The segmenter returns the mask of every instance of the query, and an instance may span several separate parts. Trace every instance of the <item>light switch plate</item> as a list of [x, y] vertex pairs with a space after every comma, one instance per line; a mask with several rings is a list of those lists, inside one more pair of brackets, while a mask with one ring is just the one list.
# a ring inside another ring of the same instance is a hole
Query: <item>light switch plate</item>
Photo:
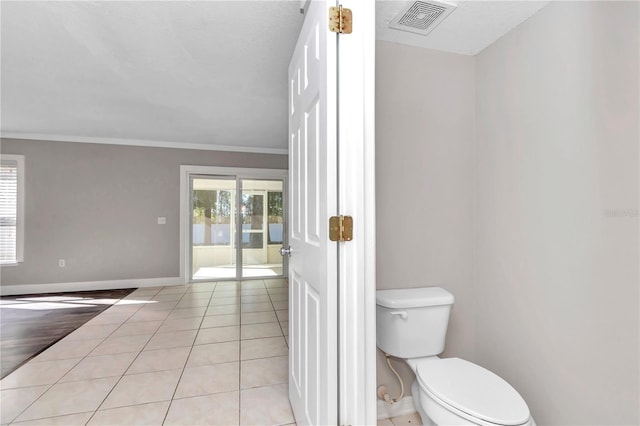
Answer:
[[166, 224], [166, 217], [158, 217], [157, 220], [157, 224], [162, 225]]

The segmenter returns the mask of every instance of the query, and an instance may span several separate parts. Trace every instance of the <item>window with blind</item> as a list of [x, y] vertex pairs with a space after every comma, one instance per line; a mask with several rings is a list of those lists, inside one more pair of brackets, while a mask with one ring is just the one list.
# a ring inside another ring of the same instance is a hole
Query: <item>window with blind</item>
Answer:
[[20, 155], [2, 155], [0, 158], [0, 264], [9, 264], [21, 262], [23, 259], [23, 232], [24, 228], [23, 213], [24, 187], [24, 157]]

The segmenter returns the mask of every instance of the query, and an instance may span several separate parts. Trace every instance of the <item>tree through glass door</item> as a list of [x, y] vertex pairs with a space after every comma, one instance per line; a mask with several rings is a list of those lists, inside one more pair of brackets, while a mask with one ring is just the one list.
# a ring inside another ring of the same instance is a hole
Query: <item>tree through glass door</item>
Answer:
[[192, 213], [191, 218], [192, 280], [208, 280], [283, 276], [283, 259], [278, 251], [283, 244], [285, 224], [283, 186], [283, 180], [263, 180], [202, 176], [191, 176], [191, 199]]

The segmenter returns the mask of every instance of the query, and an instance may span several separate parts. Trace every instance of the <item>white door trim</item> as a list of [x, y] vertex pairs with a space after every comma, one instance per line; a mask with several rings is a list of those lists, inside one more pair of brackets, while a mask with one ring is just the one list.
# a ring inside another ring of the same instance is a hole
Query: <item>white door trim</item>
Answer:
[[201, 166], [188, 165], [180, 165], [180, 210], [179, 214], [180, 220], [179, 252], [180, 264], [180, 279], [181, 283], [186, 284], [190, 283], [190, 278], [188, 272], [191, 260], [190, 239], [189, 227], [190, 225], [189, 205], [190, 201], [190, 175], [209, 175], [232, 176], [239, 177], [245, 179], [283, 179], [283, 192], [286, 194], [282, 197], [286, 203], [287, 196], [286, 192], [287, 186], [287, 178], [288, 170], [284, 169], [270, 169], [227, 167]]
[[340, 424], [376, 424], [377, 412], [376, 381], [376, 311], [375, 307], [376, 277], [375, 164], [375, 2], [348, 0], [343, 0], [341, 5], [353, 11], [353, 30], [351, 34], [339, 36], [339, 185], [339, 202], [340, 214], [354, 217], [353, 241], [340, 244], [339, 260], [340, 264], [339, 284], [340, 382]]

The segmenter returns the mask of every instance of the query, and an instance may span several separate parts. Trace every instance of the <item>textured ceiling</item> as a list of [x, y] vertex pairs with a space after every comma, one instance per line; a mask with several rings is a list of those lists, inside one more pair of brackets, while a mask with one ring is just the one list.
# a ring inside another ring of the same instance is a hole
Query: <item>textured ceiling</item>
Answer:
[[[299, 11], [300, 1], [2, 1], [1, 6], [1, 104], [0, 127], [3, 136], [64, 140], [274, 152], [287, 152], [287, 68], [303, 18]], [[377, 1], [377, 39], [464, 54], [475, 54], [538, 11], [548, 1], [459, 1], [457, 9], [427, 36], [388, 29], [388, 22], [411, 1]]]
[[467, 1], [449, 1], [448, 3], [457, 5], [456, 9], [426, 36], [389, 28], [389, 22], [414, 1], [392, 0], [384, 1], [378, 0], [376, 4], [376, 39], [420, 47], [468, 55], [475, 55], [529, 18], [549, 3], [549, 0], [543, 1], [528, 0], [496, 1], [473, 0]]
[[287, 149], [287, 68], [303, 18], [297, 1], [278, 2], [248, 1], [98, 2], [21, 2], [1, 1], [2, 100], [2, 131], [4, 135], [25, 134], [63, 139], [99, 138], [174, 142], [186, 144], [243, 147], [266, 151]]

